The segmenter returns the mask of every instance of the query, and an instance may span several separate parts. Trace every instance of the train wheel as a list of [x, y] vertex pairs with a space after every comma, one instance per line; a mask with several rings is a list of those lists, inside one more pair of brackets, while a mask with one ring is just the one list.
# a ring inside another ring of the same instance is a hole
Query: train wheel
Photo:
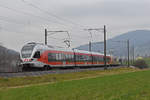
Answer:
[[45, 71], [50, 69], [50, 66], [46, 65], [43, 67], [43, 71], [44, 69]]

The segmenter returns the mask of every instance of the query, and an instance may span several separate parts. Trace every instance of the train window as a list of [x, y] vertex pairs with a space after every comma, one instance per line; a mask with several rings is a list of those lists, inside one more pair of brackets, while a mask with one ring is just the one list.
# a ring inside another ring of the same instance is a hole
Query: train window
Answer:
[[51, 61], [56, 61], [56, 54], [54, 53], [48, 53], [48, 59], [49, 63]]
[[101, 59], [98, 55], [98, 62], [101, 62]]
[[79, 55], [74, 56], [76, 57], [76, 61], [79, 61]]
[[56, 53], [56, 60], [60, 60], [59, 53]]
[[70, 54], [70, 61], [74, 61], [74, 55]]
[[[83, 55], [75, 55], [76, 62], [77, 61], [91, 61], [91, 56]], [[71, 58], [74, 59], [74, 56]]]
[[71, 54], [66, 54], [65, 57], [66, 57], [66, 61], [73, 61], [74, 60], [74, 56]]
[[90, 61], [90, 56], [86, 55], [86, 60], [84, 61]]
[[93, 58], [91, 57], [93, 56], [89, 56], [89, 62], [91, 62]]
[[99, 57], [97, 55], [97, 60], [99, 63]]
[[69, 53], [68, 56], [69, 62], [71, 59], [71, 55]]
[[[106, 62], [110, 62], [110, 58], [106, 57]], [[103, 56], [103, 60], [104, 62], [104, 58]]]
[[61, 56], [62, 59], [60, 60], [65, 61], [65, 57], [66, 59], [65, 54], [62, 53]]
[[78, 55], [78, 61], [85, 61], [86, 59], [85, 55]]
[[104, 58], [102, 57], [100, 57], [101, 62], [104, 62]]
[[89, 60], [89, 56], [85, 55], [85, 61], [88, 61]]
[[103, 58], [104, 57], [98, 56], [98, 60], [99, 62], [103, 62], [104, 61]]
[[86, 55], [84, 55], [84, 61], [87, 61], [88, 60]]
[[69, 58], [68, 54], [65, 54], [66, 61], [70, 60], [69, 59]]
[[96, 56], [93, 56], [93, 60], [94, 62], [98, 60], [97, 59]]
[[110, 62], [110, 58], [106, 58], [106, 62]]
[[98, 62], [100, 61], [100, 57], [99, 56], [95, 56], [95, 61]]
[[74, 61], [74, 55], [72, 55], [72, 61]]
[[70, 61], [71, 61], [71, 55], [69, 54], [67, 54], [68, 56], [67, 60]]
[[62, 60], [61, 54], [59, 52], [58, 57], [59, 55], [59, 60]]
[[87, 61], [88, 60], [86, 54], [84, 57], [84, 61]]
[[40, 51], [36, 51], [34, 55], [34, 58], [40, 58]]
[[89, 57], [88, 55], [88, 59], [86, 60], [91, 61], [92, 60], [90, 55]]
[[31, 57], [33, 50], [35, 46], [36, 45], [26, 45], [22, 48], [21, 52], [22, 58], [27, 58]]
[[98, 56], [95, 56], [95, 60], [96, 62], [99, 61], [98, 58]]
[[70, 53], [69, 56], [70, 61], [72, 61], [72, 55]]
[[79, 55], [79, 59], [80, 61], [84, 61], [84, 56], [83, 55]]
[[58, 60], [58, 54], [56, 52], [56, 60]]

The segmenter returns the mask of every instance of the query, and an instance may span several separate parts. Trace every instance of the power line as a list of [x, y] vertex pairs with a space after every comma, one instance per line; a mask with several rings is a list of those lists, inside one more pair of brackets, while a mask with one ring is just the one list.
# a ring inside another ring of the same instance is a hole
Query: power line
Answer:
[[[0, 20], [8, 23], [14, 23], [12, 24], [22, 25], [26, 26], [28, 23], [27, 24], [23, 23], [16, 22], [15, 20], [11, 20], [7, 17], [3, 16], [0, 16]], [[32, 26], [33, 27], [37, 29], [40, 29], [38, 27]], [[22, 32], [21, 31], [21, 33], [22, 33]]]
[[48, 37], [56, 40], [65, 40], [65, 38], [62, 39], [53, 37]]
[[[47, 37], [49, 38], [60, 41], [63, 41], [67, 40], [69, 39], [63, 38], [63, 39], [52, 37]], [[72, 40], [69, 42], [77, 41], [79, 40]], [[83, 39], [88, 40], [85, 38], [80, 38]], [[63, 43], [64, 43], [65, 42], [63, 42]]]
[[3, 30], [7, 32], [16, 33], [20, 35], [20, 33], [27, 34], [23, 32], [21, 32], [17, 31], [19, 32], [12, 30], [14, 31], [11, 31], [5, 28], [1, 27], [1, 30]]
[[74, 35], [71, 36], [77, 37], [82, 39], [86, 39], [90, 37], [88, 36], [84, 37], [86, 36], [80, 36], [72, 34]]
[[[0, 7], [3, 8], [10, 10], [10, 11], [17, 12], [17, 13], [29, 16], [33, 16], [39, 19], [43, 20], [47, 22], [47, 21], [50, 22], [62, 25], [66, 27], [66, 25], [63, 25], [65, 24], [58, 22], [54, 22], [53, 20], [53, 22], [50, 20], [46, 18], [36, 15], [32, 14], [27, 12], [21, 11], [20, 10], [8, 7], [1, 4], [0, 3]], [[17, 23], [13, 22], [16, 24], [19, 24]], [[72, 26], [71, 29], [73, 29]], [[7, 22], [9, 22], [8, 20]], [[5, 19], [5, 21], [6, 21], [6, 20]]]
[[23, 2], [34, 8], [39, 10], [40, 11], [45, 13], [53, 17], [62, 21], [71, 23], [73, 25], [81, 27], [85, 27], [81, 25], [66, 19], [58, 16], [54, 14], [51, 12], [47, 11], [43, 9], [42, 9], [36, 5], [31, 3], [29, 3], [24, 0], [22, 0]]
[[[32, 14], [27, 12], [21, 11], [17, 9], [11, 8], [0, 4], [0, 7], [13, 11], [18, 13], [30, 16], [33, 16], [38, 18], [44, 20], [52, 22], [52, 21], [43, 17]], [[65, 21], [69, 22], [67, 21], [69, 20], [65, 20], [62, 18], [54, 15], [53, 17], [57, 17], [55, 18]], [[10, 21], [12, 22], [10, 23], [20, 24], [22, 24], [14, 21]], [[1, 19], [4, 21], [10, 22], [8, 19]], [[85, 37], [77, 36], [75, 36], [79, 38], [79, 37], [83, 39], [85, 39]], [[79, 24], [74, 23], [70, 22], [73, 24], [77, 26], [78, 25], [79, 27]], [[60, 24], [65, 26], [67, 26], [61, 23], [59, 23]], [[46, 11], [45, 13], [49, 13], [50, 16], [50, 13]], [[57, 23], [59, 22], [54, 22], [52, 23], [56, 23], [59, 24]], [[35, 8], [35, 7], [34, 6], [34, 8]], [[45, 10], [44, 9], [44, 11], [45, 11]], [[16, 31], [16, 33], [17, 33], [17, 32]]]
[[[0, 16], [0, 18], [3, 18], [1, 19], [0, 20], [10, 23], [12, 23], [21, 25], [25, 25], [27, 24], [17, 23], [19, 22], [9, 20], [8, 17]], [[78, 38], [87, 40], [87, 38], [82, 36], [74, 35], [72, 36], [77, 37], [78, 37]], [[3, 28], [2, 29], [9, 32], [11, 31], [8, 31], [8, 28], [7, 30]], [[13, 31], [16, 33], [22, 33], [24, 32], [19, 32]], [[63, 39], [54, 38], [53, 39], [61, 40]], [[34, 27], [38, 29], [38, 28], [34, 26]]]
[[12, 8], [5, 6], [1, 4], [0, 3], [0, 7], [3, 8], [13, 11], [19, 13], [30, 16], [33, 16], [40, 19], [48, 21], [54, 23], [62, 25], [66, 27], [67, 26], [62, 23], [53, 21], [52, 21], [43, 17], [36, 15], [26, 12], [22, 11]]
[[[32, 14], [27, 12], [21, 11], [17, 9], [11, 8], [0, 4], [0, 7], [13, 11], [18, 13], [30, 16], [33, 16], [38, 18], [44, 20], [52, 22], [52, 21], [43, 17]], [[4, 21], [11, 22], [9, 20], [5, 19], [2, 20]], [[10, 23], [21, 24], [17, 22], [16, 22], [12, 22]], [[84, 38], [86, 37], [77, 36], [76, 37]], [[67, 26], [61, 23], [59, 23], [60, 24], [64, 26]], [[59, 22], [54, 22], [52, 23], [56, 23], [59, 24], [57, 23]], [[72, 27], [72, 29], [73, 29], [73, 28]]]
[[26, 24], [19, 23], [15, 21], [11, 20], [8, 19], [8, 17], [0, 16], [0, 20], [10, 23], [12, 23], [21, 25], [25, 25]]

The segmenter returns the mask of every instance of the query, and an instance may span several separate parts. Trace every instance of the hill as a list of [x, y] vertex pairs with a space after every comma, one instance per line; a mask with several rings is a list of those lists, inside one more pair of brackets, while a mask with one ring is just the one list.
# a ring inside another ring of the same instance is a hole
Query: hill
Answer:
[[[115, 56], [119, 56], [119, 57], [123, 56], [127, 56], [127, 43], [125, 42], [128, 38], [130, 41], [130, 53], [132, 54], [133, 49], [133, 45], [135, 49], [135, 55], [146, 56], [144, 55], [150, 56], [150, 37], [149, 39], [150, 35], [150, 30], [137, 30], [135, 31], [128, 32], [123, 34], [107, 40], [107, 52], [110, 53], [110, 52]], [[94, 42], [96, 43], [92, 43], [92, 51], [96, 51], [103, 52], [103, 43], [101, 42]], [[77, 48], [77, 49], [84, 50], [88, 50], [89, 47], [87, 43], [86, 45], [82, 45], [78, 47]], [[117, 41], [125, 41], [123, 42], [115, 42]]]
[[0, 47], [0, 72], [13, 72], [17, 71], [17, 68], [16, 64], [19, 59], [19, 53], [13, 50], [9, 49], [5, 48], [7, 47], [1, 46]]

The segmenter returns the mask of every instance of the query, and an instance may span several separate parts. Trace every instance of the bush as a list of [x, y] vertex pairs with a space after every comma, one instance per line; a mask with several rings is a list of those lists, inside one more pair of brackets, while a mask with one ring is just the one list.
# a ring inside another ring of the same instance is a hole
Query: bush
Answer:
[[140, 59], [138, 60], [136, 60], [133, 65], [136, 67], [141, 68], [139, 69], [148, 68], [148, 66], [145, 61], [146, 60]]

